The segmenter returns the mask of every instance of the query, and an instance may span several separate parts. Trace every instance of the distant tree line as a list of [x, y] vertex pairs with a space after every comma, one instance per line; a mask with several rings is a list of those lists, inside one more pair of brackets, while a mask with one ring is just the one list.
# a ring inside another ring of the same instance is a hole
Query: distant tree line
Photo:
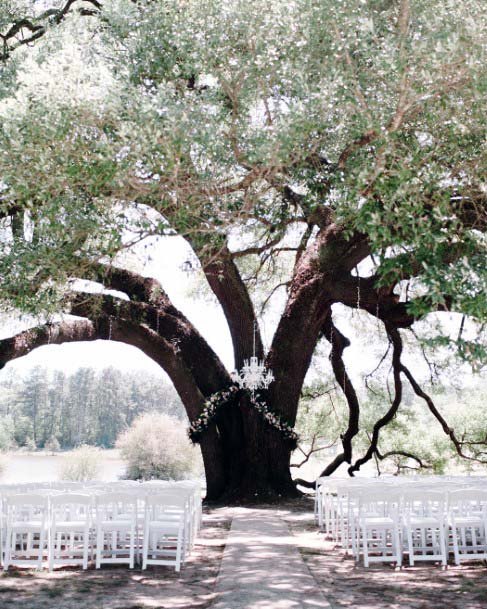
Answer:
[[146, 412], [158, 411], [180, 418], [185, 416], [181, 403], [172, 386], [156, 375], [140, 370], [129, 372], [110, 367], [100, 370], [84, 367], [71, 374], [58, 370], [52, 372], [40, 365], [31, 369], [27, 375], [20, 377], [16, 374], [4, 372], [0, 390], [0, 450], [17, 447], [38, 448], [58, 448], [66, 449], [85, 444], [107, 447], [114, 446], [117, 436], [131, 425], [136, 417]]

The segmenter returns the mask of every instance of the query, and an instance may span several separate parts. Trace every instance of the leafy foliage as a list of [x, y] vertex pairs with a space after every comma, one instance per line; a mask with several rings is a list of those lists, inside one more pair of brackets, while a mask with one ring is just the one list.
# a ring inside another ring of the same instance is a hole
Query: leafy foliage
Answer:
[[186, 427], [182, 422], [168, 415], [159, 413], [146, 413], [135, 420], [130, 428], [123, 433], [117, 440], [117, 446], [128, 463], [126, 476], [130, 479], [150, 479], [179, 480], [195, 474], [202, 470], [198, 452], [191, 444], [187, 436]]
[[[375, 466], [370, 466], [370, 473], [376, 469], [382, 473], [434, 473], [438, 474], [479, 471], [481, 465], [460, 458], [445, 435], [421, 402], [411, 394], [406, 394], [404, 405], [392, 422], [383, 429], [379, 445], [379, 453], [384, 459], [375, 458]], [[305, 393], [299, 413], [297, 428], [303, 440], [302, 447], [306, 453], [314, 438], [320, 439], [314, 447], [327, 446], [326, 458], [318, 451], [309, 458], [314, 467], [322, 468], [338, 448], [339, 437], [346, 427], [346, 403], [331, 385], [316, 385]], [[487, 397], [487, 389], [484, 382], [471, 389], [463, 387], [456, 391], [443, 389], [437, 386], [433, 393], [434, 401], [460, 439], [468, 438], [471, 443], [475, 444], [473, 453], [481, 459], [485, 457], [485, 440], [487, 436], [487, 420], [483, 406]], [[365, 451], [370, 443], [370, 437], [374, 423], [383, 415], [388, 406], [389, 398], [382, 388], [383, 384], [376, 381], [371, 392], [362, 400], [361, 430], [354, 440], [354, 449], [359, 453]], [[294, 461], [299, 461], [300, 455], [296, 452]], [[326, 390], [324, 395], [319, 394]]]
[[[5, 121], [2, 148], [10, 152], [2, 157], [0, 170], [6, 191], [3, 198], [43, 216], [38, 243], [9, 245], [2, 258], [12, 270], [2, 292], [18, 306], [37, 308], [24, 286], [33, 284], [50, 302], [55, 285], [75, 273], [81, 255], [114, 252], [121, 244], [121, 231], [107, 207], [107, 201], [148, 203], [163, 215], [165, 220], [131, 215], [132, 230], [164, 232], [168, 225], [208, 249], [224, 225], [264, 220], [277, 232], [291, 220], [307, 218], [329, 207], [352, 230], [368, 234], [383, 283], [415, 275], [411, 292], [424, 296], [411, 304], [411, 312], [422, 316], [440, 304], [485, 320], [485, 240], [482, 235], [485, 162], [485, 12], [479, 0], [457, 3], [432, 0], [392, 3], [281, 1], [224, 2], [220, 0], [154, 3], [111, 0], [103, 4], [102, 21], [75, 19], [48, 33], [38, 45], [38, 60], [46, 62], [42, 49], [57, 42], [56, 54], [68, 53], [74, 29], [92, 33], [85, 45], [87, 67], [96, 55], [110, 76], [113, 94], [77, 63], [68, 78], [83, 78], [84, 89], [97, 88], [102, 93], [96, 111], [79, 96], [57, 104], [51, 93], [48, 106], [36, 105], [36, 91], [29, 88], [29, 64], [16, 97], [30, 99], [28, 114]], [[282, 187], [289, 182], [303, 193], [299, 208], [282, 198]]]
[[0, 391], [0, 450], [26, 445], [29, 439], [32, 449], [41, 448], [54, 451], [59, 444], [64, 450], [83, 444], [90, 444], [102, 447], [112, 447], [118, 435], [132, 424], [133, 420], [145, 411], [162, 411], [180, 418], [184, 417], [181, 404], [173, 389], [158, 378], [147, 373], [125, 373], [110, 367], [98, 372], [88, 368], [81, 368], [71, 375], [57, 370], [51, 376], [44, 367], [35, 367], [23, 378], [2, 373], [3, 381]]
[[65, 458], [61, 469], [60, 476], [61, 480], [85, 482], [92, 480], [96, 480], [100, 472], [101, 462], [101, 450], [95, 447], [86, 445], [82, 445], [69, 453]]

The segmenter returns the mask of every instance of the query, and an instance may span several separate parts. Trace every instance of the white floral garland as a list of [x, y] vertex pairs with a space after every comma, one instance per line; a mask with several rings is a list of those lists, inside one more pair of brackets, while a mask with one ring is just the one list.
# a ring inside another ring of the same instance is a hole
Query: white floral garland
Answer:
[[[198, 443], [202, 434], [205, 432], [221, 407], [234, 403], [231, 399], [234, 396], [241, 390], [237, 385], [233, 384], [226, 389], [211, 395], [204, 403], [201, 414], [191, 423], [188, 430], [188, 434], [190, 438], [194, 443]], [[262, 416], [269, 425], [280, 432], [284, 437], [295, 445], [298, 443], [298, 436], [291, 426], [283, 421], [280, 417], [269, 409], [265, 401], [259, 399], [254, 394], [250, 394], [250, 403]]]

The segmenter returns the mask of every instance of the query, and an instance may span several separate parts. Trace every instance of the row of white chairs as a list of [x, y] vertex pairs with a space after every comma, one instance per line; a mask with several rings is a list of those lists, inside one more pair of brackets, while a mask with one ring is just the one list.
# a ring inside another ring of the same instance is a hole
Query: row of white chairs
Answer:
[[65, 484], [0, 486], [0, 559], [6, 571], [11, 565], [53, 568], [65, 564], [80, 564], [86, 570], [90, 558], [94, 558], [97, 569], [106, 563], [126, 564], [131, 568], [139, 561], [144, 569], [151, 564], [174, 566], [178, 572], [192, 548], [201, 523], [201, 489], [199, 484], [191, 482], [173, 484], [155, 481], [143, 484]]
[[457, 566], [467, 560], [487, 560], [487, 479], [482, 477], [459, 477], [447, 479], [440, 477], [423, 477], [419, 479], [343, 479], [323, 478], [318, 480], [315, 507], [316, 517], [320, 527], [334, 540], [352, 553], [357, 561], [362, 557], [366, 567], [373, 562], [393, 562], [401, 567], [404, 553], [408, 554], [410, 566], [417, 561], [437, 561], [446, 566], [450, 552]]

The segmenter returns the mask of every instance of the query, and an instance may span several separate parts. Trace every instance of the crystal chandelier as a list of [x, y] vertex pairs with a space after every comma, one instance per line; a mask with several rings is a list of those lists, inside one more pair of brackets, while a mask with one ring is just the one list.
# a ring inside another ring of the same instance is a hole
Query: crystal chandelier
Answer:
[[237, 383], [242, 388], [246, 388], [253, 392], [258, 389], [263, 388], [267, 389], [274, 379], [274, 376], [271, 370], [266, 370], [263, 360], [259, 360], [255, 354], [256, 348], [256, 323], [254, 320], [253, 351], [252, 358], [244, 360], [244, 364], [241, 371], [234, 370], [231, 374], [232, 381]]

